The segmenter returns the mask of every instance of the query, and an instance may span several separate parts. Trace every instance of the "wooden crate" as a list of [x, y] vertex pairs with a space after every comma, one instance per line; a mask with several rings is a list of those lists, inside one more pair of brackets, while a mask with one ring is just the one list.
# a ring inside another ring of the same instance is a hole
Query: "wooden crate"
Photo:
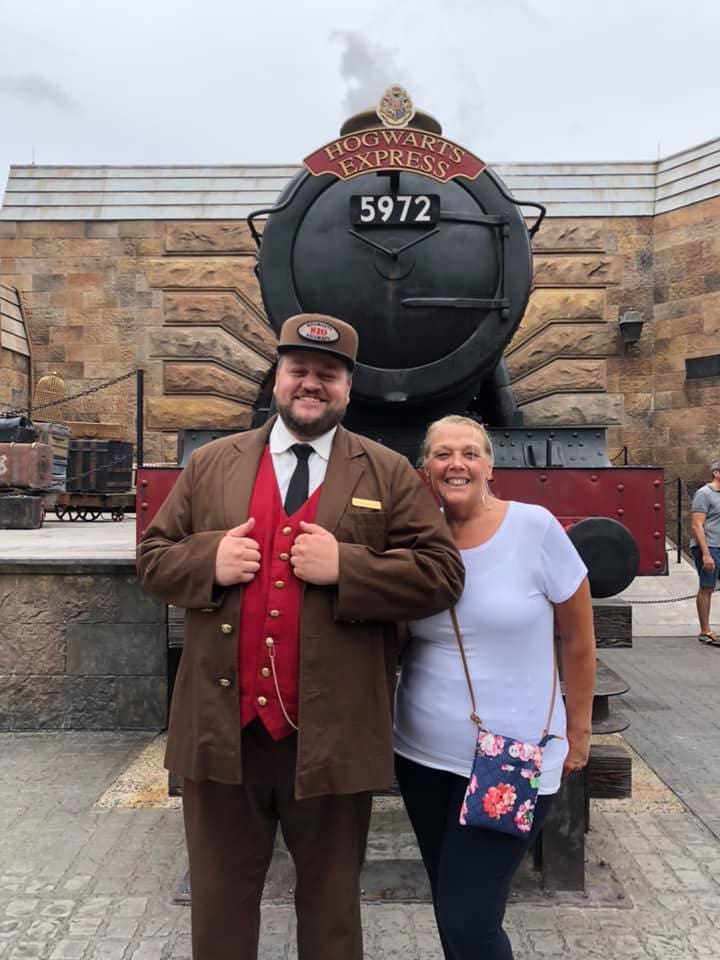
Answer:
[[91, 440], [71, 439], [70, 444], [67, 487], [68, 492], [85, 492], [120, 493], [129, 491], [132, 485], [132, 444], [119, 441]]
[[128, 434], [126, 428], [121, 424], [97, 422], [73, 421], [65, 421], [74, 438], [81, 439], [112, 440], [122, 440], [123, 436]]

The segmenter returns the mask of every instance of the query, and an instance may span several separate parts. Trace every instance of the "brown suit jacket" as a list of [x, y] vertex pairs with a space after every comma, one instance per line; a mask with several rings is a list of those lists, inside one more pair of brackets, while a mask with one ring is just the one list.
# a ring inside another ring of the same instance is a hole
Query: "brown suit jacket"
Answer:
[[[297, 798], [388, 788], [393, 776], [391, 710], [398, 646], [397, 622], [436, 614], [454, 603], [461, 593], [465, 572], [438, 507], [405, 458], [372, 441], [338, 427], [316, 515], [316, 522], [333, 533], [340, 543], [340, 574], [337, 586], [304, 586], [301, 622]], [[216, 441], [197, 449], [138, 547], [138, 570], [145, 589], [166, 602], [186, 609], [184, 650], [172, 701], [166, 767], [188, 779], [240, 783], [242, 775], [236, 656], [242, 586], [233, 586], [213, 603], [214, 567], [218, 545], [226, 530], [245, 522], [258, 465], [272, 425], [271, 421], [262, 428]], [[352, 504], [353, 497], [380, 502], [380, 511]]]

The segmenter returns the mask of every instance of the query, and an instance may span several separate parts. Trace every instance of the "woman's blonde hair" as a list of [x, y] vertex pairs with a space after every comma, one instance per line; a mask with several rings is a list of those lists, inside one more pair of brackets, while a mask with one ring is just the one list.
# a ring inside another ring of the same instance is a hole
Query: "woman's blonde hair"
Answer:
[[491, 467], [494, 463], [494, 453], [490, 436], [484, 426], [472, 418], [460, 415], [447, 415], [433, 422], [428, 425], [423, 443], [423, 463], [427, 460], [430, 453], [432, 434], [439, 429], [448, 426], [463, 426], [472, 429], [479, 434], [483, 451], [488, 460]]

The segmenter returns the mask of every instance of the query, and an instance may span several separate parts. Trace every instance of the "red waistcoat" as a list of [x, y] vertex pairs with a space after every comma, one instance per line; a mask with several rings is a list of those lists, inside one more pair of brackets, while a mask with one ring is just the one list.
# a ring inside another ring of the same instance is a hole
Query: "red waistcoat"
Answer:
[[241, 725], [245, 726], [259, 716], [271, 736], [278, 740], [292, 733], [293, 729], [285, 718], [277, 696], [270, 657], [271, 646], [275, 654], [274, 664], [282, 701], [291, 720], [297, 725], [299, 681], [299, 645], [303, 583], [294, 575], [290, 561], [290, 550], [295, 538], [300, 532], [299, 521], [314, 522], [321, 488], [317, 489], [301, 508], [288, 519], [282, 504], [270, 452], [266, 447], [258, 469], [248, 512], [257, 521], [250, 536], [258, 542], [261, 556], [260, 568], [254, 579], [244, 588], [238, 638], [238, 669]]

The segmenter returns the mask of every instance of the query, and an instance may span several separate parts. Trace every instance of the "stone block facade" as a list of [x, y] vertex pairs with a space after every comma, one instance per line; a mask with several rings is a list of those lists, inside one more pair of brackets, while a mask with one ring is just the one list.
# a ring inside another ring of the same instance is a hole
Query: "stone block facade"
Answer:
[[[0, 223], [0, 280], [19, 289], [32, 344], [35, 377], [57, 370], [71, 394], [141, 365], [146, 370], [145, 459], [149, 462], [176, 462], [178, 430], [185, 428], [246, 428], [272, 366], [275, 338], [266, 320], [255, 274], [255, 248], [244, 220], [156, 221], [57, 221]], [[512, 384], [528, 426], [569, 424], [609, 425], [610, 456], [622, 459], [625, 447], [631, 464], [658, 464], [695, 486], [705, 477], [707, 460], [720, 455], [720, 405], [717, 380], [685, 381], [685, 358], [720, 353], [720, 199], [715, 197], [657, 216], [548, 218], [534, 240], [535, 274], [530, 306], [506, 354]], [[134, 417], [134, 382], [127, 381], [66, 406], [65, 419], [117, 423], [119, 435], [132, 440]], [[646, 322], [639, 343], [625, 347], [618, 328], [618, 317], [627, 310], [638, 310]]]
[[111, 730], [116, 729], [162, 730], [165, 726], [167, 711], [167, 609], [140, 589], [132, 564], [73, 563], [27, 564], [3, 562], [0, 566], [0, 731], [71, 729]]
[[[64, 378], [69, 396], [142, 365], [146, 371], [145, 460], [151, 462], [175, 462], [178, 428], [247, 428], [253, 405], [271, 365], [276, 340], [265, 319], [254, 273], [254, 248], [245, 223], [85, 222], [44, 222], [0, 223], [0, 277], [18, 288], [29, 319], [35, 378], [54, 371]], [[65, 405], [65, 420], [117, 423], [119, 436], [132, 441], [135, 412], [134, 382], [129, 380]]]

